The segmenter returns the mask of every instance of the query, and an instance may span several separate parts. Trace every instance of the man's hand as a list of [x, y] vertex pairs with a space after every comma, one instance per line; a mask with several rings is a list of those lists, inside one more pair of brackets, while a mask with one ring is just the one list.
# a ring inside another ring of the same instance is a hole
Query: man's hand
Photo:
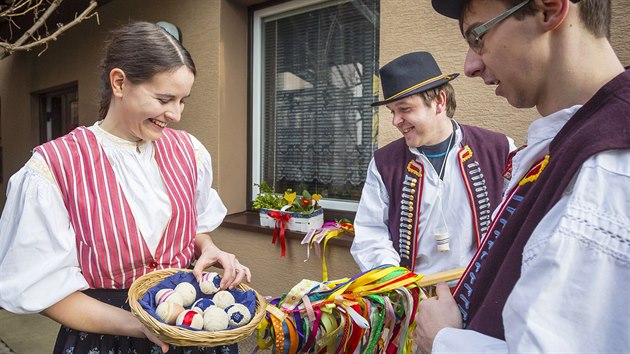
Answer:
[[420, 301], [416, 317], [415, 339], [422, 353], [427, 354], [431, 353], [434, 339], [438, 332], [443, 328], [449, 327], [456, 328], [462, 328], [462, 321], [461, 314], [453, 297], [448, 286], [444, 283], [439, 283], [436, 287], [436, 295], [435, 297]]

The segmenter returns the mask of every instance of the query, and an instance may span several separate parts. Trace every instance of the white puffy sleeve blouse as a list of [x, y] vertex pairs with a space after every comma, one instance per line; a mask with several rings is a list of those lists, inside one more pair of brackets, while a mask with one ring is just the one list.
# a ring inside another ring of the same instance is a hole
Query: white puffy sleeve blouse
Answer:
[[[14, 313], [34, 313], [42, 311], [74, 292], [87, 289], [88, 285], [83, 276], [78, 263], [74, 232], [59, 189], [49, 168], [40, 154], [34, 153], [24, 167], [11, 177], [7, 189], [7, 198], [0, 222], [0, 306]], [[138, 226], [149, 248], [154, 253], [171, 214], [170, 202], [154, 156], [153, 143], [138, 144], [121, 139], [104, 131], [96, 124], [89, 128], [96, 136], [113, 167], [118, 182], [123, 190]], [[196, 199], [198, 218], [197, 233], [208, 233], [219, 226], [226, 214], [227, 210], [216, 191], [211, 187], [213, 178], [210, 154], [196, 138], [191, 136], [196, 156], [198, 176]]]

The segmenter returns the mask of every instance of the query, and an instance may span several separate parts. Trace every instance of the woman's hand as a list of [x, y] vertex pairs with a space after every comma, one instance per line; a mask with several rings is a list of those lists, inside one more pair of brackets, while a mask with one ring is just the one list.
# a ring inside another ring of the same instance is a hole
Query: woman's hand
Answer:
[[169, 349], [169, 344], [166, 343], [162, 341], [158, 338], [144, 326], [142, 324], [141, 329], [141, 331], [147, 339], [160, 347], [163, 353], [167, 353]]
[[67, 327], [80, 331], [113, 335], [126, 336], [138, 338], [146, 338], [160, 347], [164, 353], [169, 350], [169, 345], [159, 339], [154, 335], [135, 317], [129, 311], [107, 304], [89, 296], [80, 291], [78, 291], [69, 295], [50, 307], [41, 312], [42, 314], [54, 320]]
[[241, 264], [233, 254], [220, 250], [212, 241], [209, 235], [205, 234], [197, 234], [195, 242], [195, 248], [197, 257], [197, 261], [193, 270], [193, 274], [199, 283], [203, 270], [211, 266], [219, 266], [224, 269], [221, 284], [221, 289], [232, 289], [245, 280], [251, 283], [251, 273], [249, 268]]

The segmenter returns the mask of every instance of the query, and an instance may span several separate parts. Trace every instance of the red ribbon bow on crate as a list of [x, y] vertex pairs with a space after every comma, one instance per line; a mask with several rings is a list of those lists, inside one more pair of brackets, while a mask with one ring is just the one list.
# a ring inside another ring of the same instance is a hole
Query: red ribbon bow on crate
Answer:
[[285, 230], [287, 222], [291, 219], [291, 216], [287, 213], [276, 211], [269, 211], [268, 215], [276, 220], [276, 222], [272, 242], [272, 244], [276, 245], [276, 240], [278, 240], [280, 244], [281, 250], [281, 257], [284, 257], [286, 255], [286, 251]]

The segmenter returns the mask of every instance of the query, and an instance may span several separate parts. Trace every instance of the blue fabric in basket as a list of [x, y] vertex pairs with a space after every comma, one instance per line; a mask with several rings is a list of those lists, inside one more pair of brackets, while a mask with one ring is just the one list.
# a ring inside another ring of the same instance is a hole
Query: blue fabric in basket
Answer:
[[[192, 273], [183, 271], [174, 274], [164, 279], [159, 283], [149, 289], [139, 301], [140, 304], [143, 309], [152, 316], [159, 321], [166, 324], [166, 323], [159, 318], [156, 313], [156, 305], [155, 296], [159, 290], [166, 289], [173, 289], [180, 283], [185, 282], [189, 282], [195, 287], [197, 295], [195, 301], [203, 297], [207, 298], [212, 300], [213, 296], [201, 292], [199, 285]], [[256, 296], [254, 291], [252, 290], [243, 291], [238, 289], [227, 290], [235, 297], [235, 303], [240, 303], [246, 306], [250, 312], [253, 318], [255, 312], [256, 302]], [[180, 327], [192, 330], [198, 330], [187, 326], [183, 325]], [[237, 327], [229, 326], [228, 329], [233, 329]]]

